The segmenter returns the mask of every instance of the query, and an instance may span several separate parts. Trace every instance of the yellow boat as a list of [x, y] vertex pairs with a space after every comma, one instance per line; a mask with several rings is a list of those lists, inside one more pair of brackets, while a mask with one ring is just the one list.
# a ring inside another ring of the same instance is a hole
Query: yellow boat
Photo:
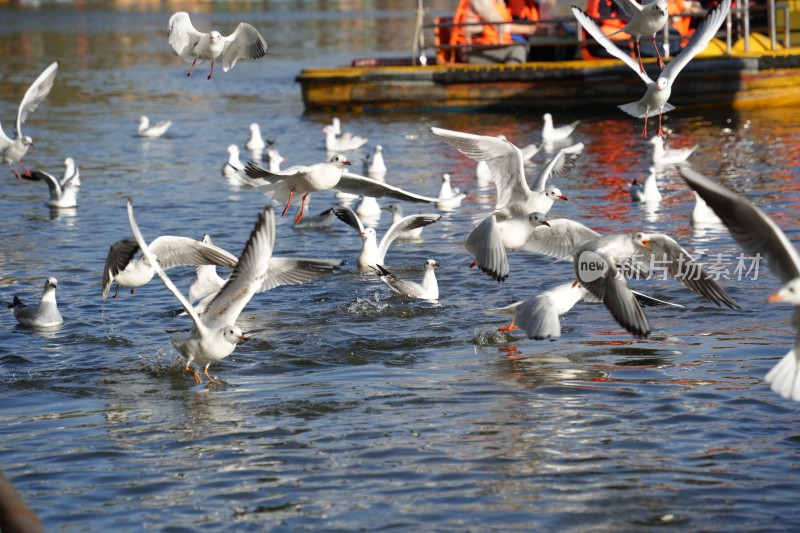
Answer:
[[[432, 45], [424, 46], [426, 32], [437, 36], [444, 22], [425, 23], [420, 14], [417, 29], [418, 41], [408, 58], [355, 60], [350, 66], [305, 69], [295, 78], [301, 85], [303, 100], [307, 111], [446, 110], [503, 110], [527, 108], [584, 107], [595, 109], [610, 108], [642, 96], [643, 88], [640, 78], [631, 75], [629, 67], [615, 59], [578, 59], [507, 64], [477, 65], [442, 61], [445, 52], [451, 48], [435, 39], [427, 39]], [[770, 0], [767, 9], [767, 26], [764, 33], [750, 31], [750, 9], [731, 9], [733, 24], [726, 25], [705, 51], [697, 57], [682, 71], [669, 102], [682, 107], [720, 107], [741, 109], [800, 105], [800, 46], [791, 46], [792, 31], [800, 31], [800, 0], [794, 0], [789, 4], [778, 4]], [[555, 45], [574, 49], [576, 57], [587, 43], [574, 36], [561, 37]], [[644, 60], [649, 72], [655, 73], [655, 61]], [[543, 38], [539, 45], [554, 45], [553, 39]], [[551, 19], [563, 24], [568, 18]], [[741, 37], [733, 39], [735, 29]]]

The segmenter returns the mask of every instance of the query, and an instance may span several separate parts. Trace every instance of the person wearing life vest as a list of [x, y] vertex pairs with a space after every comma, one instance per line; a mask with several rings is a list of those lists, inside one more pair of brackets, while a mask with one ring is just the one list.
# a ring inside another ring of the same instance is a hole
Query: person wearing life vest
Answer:
[[[536, 25], [520, 24], [514, 23], [511, 13], [503, 0], [460, 0], [454, 16], [454, 31], [452, 32], [450, 45], [476, 45], [465, 49], [464, 60], [468, 63], [482, 64], [495, 63], [521, 63], [526, 61], [528, 48], [527, 43], [515, 42], [512, 34], [529, 36], [536, 32]], [[472, 22], [476, 23], [465, 26], [458, 25]]]

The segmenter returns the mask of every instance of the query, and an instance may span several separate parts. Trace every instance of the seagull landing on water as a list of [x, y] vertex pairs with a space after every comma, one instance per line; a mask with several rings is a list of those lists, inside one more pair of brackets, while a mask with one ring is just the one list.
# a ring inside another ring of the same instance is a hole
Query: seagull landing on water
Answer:
[[193, 63], [187, 75], [191, 76], [196, 63], [211, 59], [211, 66], [208, 79], [212, 79], [214, 62], [218, 58], [222, 59], [224, 73], [233, 68], [239, 59], [258, 59], [266, 55], [267, 49], [266, 41], [256, 28], [246, 23], [240, 23], [232, 34], [228, 36], [222, 36], [217, 30], [206, 33], [200, 32], [193, 27], [188, 12], [177, 12], [170, 17], [168, 30], [169, 42], [175, 51], [184, 61]]
[[46, 280], [42, 297], [37, 307], [30, 307], [23, 304], [19, 298], [15, 295], [11, 304], [5, 304], [11, 309], [13, 314], [21, 325], [31, 327], [53, 327], [63, 324], [63, 319], [58, 309], [55, 295], [57, 286], [57, 279], [52, 277]]
[[32, 171], [29, 177], [25, 177], [25, 179], [36, 181], [44, 181], [47, 183], [50, 195], [48, 202], [48, 206], [55, 208], [73, 208], [77, 206], [77, 196], [80, 185], [80, 173], [78, 168], [72, 158], [66, 158], [64, 162], [65, 167], [65, 171], [61, 180], [44, 171], [36, 170]]
[[692, 58], [705, 49], [726, 19], [732, 0], [723, 0], [716, 9], [710, 12], [695, 32], [687, 45], [664, 69], [656, 81], [640, 70], [639, 63], [618, 47], [605, 36], [594, 21], [578, 7], [572, 6], [572, 12], [581, 25], [608, 53], [624, 62], [635, 71], [646, 85], [645, 95], [638, 101], [618, 106], [625, 112], [637, 118], [644, 118], [644, 126], [641, 137], [647, 139], [647, 120], [651, 113], [659, 115], [658, 137], [662, 136], [662, 115], [674, 109], [668, 102], [675, 79]]
[[652, 36], [654, 47], [656, 51], [658, 67], [663, 70], [665, 65], [660, 53], [655, 35], [662, 31], [668, 20], [668, 5], [666, 0], [657, 0], [645, 5], [639, 4], [633, 0], [615, 0], [616, 3], [630, 19], [624, 27], [606, 36], [610, 37], [619, 33], [627, 33], [635, 39], [637, 56], [641, 73], [645, 72], [641, 57], [640, 45], [639, 41], [642, 36]]
[[425, 263], [425, 267], [423, 277], [420, 283], [404, 280], [398, 277], [379, 264], [372, 267], [377, 273], [381, 280], [396, 294], [403, 297], [433, 301], [438, 300], [439, 296], [438, 284], [435, 275], [435, 269], [440, 266], [436, 260], [428, 259]]
[[32, 137], [22, 134], [21, 126], [26, 120], [28, 115], [33, 112], [49, 93], [54, 83], [58, 65], [55, 61], [44, 70], [27, 90], [19, 106], [14, 131], [14, 139], [7, 137], [0, 125], [0, 158], [17, 177], [22, 178], [21, 174], [12, 168], [10, 164], [14, 163], [30, 177], [30, 171], [20, 164], [22, 158], [33, 144]]
[[148, 117], [146, 116], [139, 117], [138, 136], [146, 138], [158, 138], [164, 135], [171, 126], [173, 121], [169, 120], [165, 120], [151, 125]]

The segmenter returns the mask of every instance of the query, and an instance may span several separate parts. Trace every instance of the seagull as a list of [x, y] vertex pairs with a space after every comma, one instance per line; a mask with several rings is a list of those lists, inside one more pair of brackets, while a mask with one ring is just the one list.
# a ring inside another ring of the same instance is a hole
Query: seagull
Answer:
[[200, 32], [193, 27], [188, 12], [176, 12], [170, 17], [168, 30], [169, 42], [175, 51], [184, 61], [192, 63], [187, 76], [191, 76], [193, 69], [198, 61], [212, 60], [208, 79], [212, 79], [214, 62], [217, 58], [221, 57], [223, 64], [223, 71], [226, 72], [235, 66], [236, 62], [241, 59], [258, 59], [267, 54], [267, 43], [257, 29], [246, 23], [240, 23], [232, 34], [225, 36], [216, 31], [205, 33]]
[[33, 112], [49, 93], [53, 85], [59, 63], [55, 62], [47, 67], [37, 78], [25, 93], [18, 109], [14, 132], [14, 139], [7, 137], [0, 124], [0, 155], [9, 168], [19, 179], [23, 176], [10, 166], [13, 162], [29, 176], [30, 172], [21, 164], [21, 159], [26, 153], [29, 147], [33, 145], [32, 137], [22, 134], [21, 126], [26, 120], [29, 114]]
[[509, 274], [509, 266], [507, 254], [507, 250], [514, 250], [524, 247], [534, 230], [539, 226], [550, 226], [543, 213], [533, 212], [525, 216], [516, 216], [498, 221], [496, 215], [492, 214], [482, 221], [470, 234], [465, 243], [466, 250], [475, 258], [470, 267], [477, 265], [482, 272], [499, 282], [505, 281]]
[[159, 121], [157, 124], [151, 125], [148, 117], [143, 115], [139, 117], [138, 136], [146, 138], [158, 138], [164, 135], [171, 126], [173, 122], [170, 120]]
[[697, 191], [694, 191], [695, 203], [693, 210], [690, 216], [690, 223], [695, 228], [701, 228], [719, 226], [723, 224], [722, 220], [717, 215], [712, 208], [711, 209], [703, 198]]
[[577, 126], [579, 125], [580, 121], [575, 121], [567, 125], [556, 127], [554, 127], [552, 115], [550, 113], [546, 113], [542, 116], [544, 121], [542, 129], [542, 141], [548, 143], [562, 141], [568, 139]]
[[[542, 293], [504, 307], [486, 310], [487, 314], [500, 315], [512, 315], [512, 320], [510, 325], [500, 327], [498, 331], [508, 331], [520, 328], [527, 334], [528, 338], [540, 340], [546, 339], [557, 340], [561, 336], [560, 316], [571, 310], [577, 302], [599, 303], [600, 301], [588, 291], [579, 283], [569, 282], [555, 287]], [[683, 308], [684, 306], [660, 300], [635, 291], [631, 291], [641, 305], [667, 305], [672, 307]]]
[[60, 180], [45, 171], [35, 170], [31, 172], [30, 177], [25, 177], [25, 179], [36, 181], [45, 181], [48, 185], [50, 196], [48, 202], [49, 206], [55, 208], [73, 208], [77, 206], [77, 196], [80, 185], [80, 173], [72, 158], [66, 158], [64, 162], [65, 168], [64, 176]]
[[659, 51], [656, 36], [668, 22], [668, 5], [666, 0], [656, 0], [645, 5], [641, 5], [633, 0], [615, 0], [616, 3], [630, 19], [624, 27], [606, 36], [610, 37], [622, 32], [627, 33], [635, 39], [637, 56], [641, 73], [645, 72], [641, 57], [640, 45], [639, 41], [642, 36], [652, 36], [654, 47], [656, 51], [658, 67], [663, 70], [665, 65]]
[[[332, 272], [344, 262], [340, 260], [282, 257], [269, 257], [268, 277], [256, 292], [261, 293], [283, 285], [296, 285], [317, 279], [322, 276]], [[196, 313], [203, 315], [218, 293], [231, 278], [223, 279], [216, 273], [216, 265], [201, 265], [196, 268], [196, 278], [189, 289], [189, 303], [201, 300], [195, 307]], [[202, 243], [213, 245], [210, 235], [203, 235]]]
[[663, 137], [655, 136], [649, 140], [653, 147], [653, 152], [652, 156], [653, 164], [659, 167], [665, 167], [684, 163], [688, 158], [698, 147], [697, 145], [690, 148], [679, 148], [673, 149], [664, 146]]
[[31, 327], [53, 327], [63, 324], [63, 319], [58, 309], [56, 300], [57, 278], [51, 277], [46, 280], [43, 293], [40, 302], [36, 308], [27, 306], [15, 295], [11, 304], [7, 304], [7, 307], [11, 309], [13, 314], [21, 325]]
[[648, 175], [645, 179], [643, 184], [639, 184], [637, 180], [633, 181], [630, 187], [631, 202], [655, 203], [661, 201], [662, 196], [658, 189], [656, 178], [656, 168], [651, 166]]
[[434, 214], [419, 214], [407, 216], [390, 226], [378, 245], [376, 231], [372, 228], [366, 227], [353, 210], [342, 205], [334, 207], [334, 213], [338, 218], [358, 231], [362, 238], [362, 248], [357, 260], [357, 266], [364, 269], [384, 264], [386, 254], [389, 248], [403, 230], [407, 230], [432, 224], [440, 219], [442, 215]]
[[[412, 229], [406, 229], [398, 231], [397, 239], [412, 240], [420, 240], [422, 232], [425, 226], [420, 226]], [[403, 210], [402, 206], [395, 204], [391, 204], [386, 206], [382, 206], [381, 209], [390, 212], [392, 215], [391, 225], [396, 224], [404, 218]]]
[[270, 172], [280, 172], [282, 163], [284, 163], [287, 159], [280, 154], [275, 146], [275, 139], [267, 139], [267, 147], [264, 153], [264, 158], [269, 165]]
[[205, 315], [202, 319], [166, 274], [161, 266], [161, 261], [147, 245], [134, 218], [132, 201], [128, 200], [129, 223], [137, 245], [141, 248], [146, 261], [152, 265], [166, 287], [176, 297], [192, 320], [193, 328], [189, 331], [179, 331], [171, 334], [171, 343], [187, 360], [185, 371], [192, 374], [198, 384], [203, 382], [197, 370], [192, 369], [190, 365], [194, 362], [204, 367], [204, 373], [211, 383], [217, 382], [207, 371], [211, 363], [225, 358], [231, 354], [240, 340], [246, 340], [242, 331], [235, 323], [236, 318], [249, 301], [258, 286], [266, 276], [275, 232], [274, 216], [270, 217], [271, 207], [267, 206], [261, 214], [229, 281], [210, 305]]
[[387, 170], [382, 152], [384, 148], [380, 145], [376, 145], [371, 156], [365, 159], [364, 164], [364, 172], [368, 177], [381, 180], [385, 175]]
[[561, 149], [542, 171], [532, 189], [528, 187], [523, 166], [523, 157], [520, 149], [507, 140], [496, 137], [477, 135], [432, 127], [431, 131], [465, 155], [477, 161], [486, 161], [494, 178], [497, 191], [497, 201], [494, 213], [498, 220], [515, 216], [526, 216], [532, 212], [539, 212], [546, 215], [556, 199], [568, 200], [557, 187], [546, 187], [546, 182], [551, 174], [563, 168], [566, 153]]
[[380, 264], [373, 266], [381, 280], [396, 294], [403, 297], [434, 301], [439, 299], [439, 292], [438, 285], [435, 274], [435, 269], [440, 266], [436, 260], [428, 259], [425, 264], [423, 277], [420, 283], [408, 281], [399, 278]]
[[268, 171], [251, 160], [244, 170], [249, 177], [262, 179], [266, 181], [265, 189], [271, 193], [288, 194], [288, 200], [282, 212], [282, 217], [287, 212], [294, 194], [302, 194], [302, 199], [295, 223], [300, 221], [304, 213], [306, 202], [310, 193], [333, 189], [363, 196], [371, 196], [376, 198], [387, 197], [414, 202], [436, 203], [437, 199], [416, 194], [366, 177], [344, 172], [344, 167], [351, 164], [343, 154], [335, 154], [326, 163], [319, 163], [309, 166], [294, 166], [276, 173]]
[[221, 170], [223, 176], [228, 179], [229, 183], [235, 186], [248, 185], [252, 186], [253, 184], [244, 173], [244, 165], [240, 159], [240, 150], [237, 145], [231, 143], [226, 150], [229, 155], [227, 160]]
[[[485, 161], [478, 161], [476, 165], [476, 176], [478, 187], [486, 187], [489, 183], [494, 182], [494, 178], [490, 169]], [[541, 150], [542, 146], [538, 146], [534, 144], [530, 144], [520, 148], [521, 154], [522, 152], [523, 161], [528, 161]], [[506, 136], [501, 134], [497, 136], [499, 139], [508, 140]]]
[[344, 135], [337, 138], [333, 126], [327, 125], [320, 130], [326, 133], [326, 150], [329, 152], [341, 152], [355, 150], [359, 148], [368, 142], [368, 139], [360, 136], [348, 136]]
[[373, 222], [377, 223], [381, 215], [382, 210], [376, 198], [369, 196], [363, 196], [357, 204], [355, 211], [357, 215], [363, 219], [368, 219]]
[[442, 176], [442, 182], [437, 197], [436, 208], [445, 210], [460, 207], [462, 201], [466, 196], [465, 192], [462, 193], [458, 188], [451, 187], [450, 174], [444, 173]]
[[797, 359], [800, 355], [800, 255], [786, 235], [769, 216], [737, 194], [686, 166], [681, 166], [679, 170], [683, 178], [705, 201], [714, 211], [727, 227], [731, 235], [747, 253], [764, 255], [773, 274], [777, 276], [784, 285], [778, 292], [770, 296], [767, 301], [794, 304], [795, 310], [790, 323], [799, 331], [795, 337], [793, 348], [766, 374], [765, 379], [770, 385], [772, 390], [784, 398], [800, 402], [800, 364]]
[[[113, 243], [108, 251], [103, 273], [103, 300], [107, 298], [113, 281], [117, 284], [113, 298], [117, 298], [120, 285], [130, 287], [133, 294], [136, 288], [148, 284], [158, 269], [145, 257], [133, 258], [141, 248], [135, 239], [128, 238]], [[159, 268], [167, 269], [175, 266], [213, 264], [233, 269], [237, 263], [236, 257], [219, 247], [186, 237], [174, 236], [159, 236], [149, 244], [149, 249], [159, 257]]]
[[251, 123], [249, 127], [250, 131], [250, 136], [245, 144], [245, 148], [249, 150], [254, 152], [261, 153], [265, 149], [266, 145], [260, 131], [260, 126], [256, 123]]
[[645, 119], [642, 138], [647, 138], [647, 118], [652, 113], [659, 114], [659, 125], [657, 134], [660, 138], [663, 134], [661, 123], [662, 115], [674, 109], [668, 102], [673, 84], [677, 76], [693, 57], [705, 49], [724, 21], [730, 8], [731, 0], [724, 0], [711, 12], [697, 29], [687, 45], [661, 72], [657, 80], [653, 81], [646, 73], [640, 71], [639, 64], [624, 51], [619, 48], [605, 36], [595, 22], [578, 7], [572, 6], [573, 14], [586, 31], [613, 56], [623, 61], [639, 75], [647, 87], [645, 94], [639, 101], [618, 106], [625, 112], [635, 117]]

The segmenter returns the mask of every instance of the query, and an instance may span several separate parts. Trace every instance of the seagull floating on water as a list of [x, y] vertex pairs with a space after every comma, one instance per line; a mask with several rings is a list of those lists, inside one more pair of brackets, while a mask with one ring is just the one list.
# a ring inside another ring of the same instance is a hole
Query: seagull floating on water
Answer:
[[655, 136], [649, 140], [653, 147], [653, 152], [652, 156], [653, 164], [659, 167], [677, 165], [685, 162], [688, 158], [698, 147], [697, 145], [689, 148], [671, 148], [665, 147], [663, 137]]
[[436, 203], [437, 199], [416, 194], [366, 177], [344, 172], [344, 167], [351, 164], [343, 154], [335, 154], [328, 162], [315, 164], [310, 166], [294, 166], [282, 171], [274, 173], [263, 168], [253, 161], [248, 162], [244, 172], [251, 178], [265, 180], [264, 189], [269, 193], [288, 194], [288, 200], [282, 212], [283, 217], [287, 211], [295, 193], [302, 195], [301, 205], [295, 220], [295, 224], [302, 219], [308, 197], [311, 193], [333, 189], [362, 196], [387, 197], [414, 202]]
[[55, 208], [73, 208], [77, 206], [77, 197], [80, 186], [80, 173], [78, 168], [72, 158], [66, 158], [64, 162], [65, 168], [65, 172], [60, 180], [45, 171], [37, 170], [32, 171], [29, 177], [25, 177], [25, 179], [36, 181], [46, 181], [50, 194], [48, 202], [48, 206]]
[[387, 169], [382, 152], [384, 148], [380, 145], [376, 145], [372, 154], [365, 159], [364, 164], [364, 171], [367, 176], [374, 179], [383, 179], [383, 178], [387, 172]]
[[159, 122], [153, 125], [151, 125], [148, 117], [143, 115], [139, 117], [138, 136], [146, 138], [158, 138], [163, 136], [172, 125], [172, 121], [168, 119]]
[[442, 182], [437, 197], [437, 201], [436, 205], [438, 209], [448, 210], [456, 208], [460, 206], [462, 201], [466, 196], [467, 192], [462, 192], [457, 188], [453, 188], [451, 185], [450, 174], [444, 173], [442, 176]]
[[677, 76], [693, 57], [705, 49], [726, 18], [730, 8], [731, 0], [723, 0], [706, 18], [693, 35], [686, 47], [661, 72], [656, 81], [640, 70], [639, 65], [628, 53], [619, 48], [605, 36], [594, 21], [578, 7], [572, 6], [573, 14], [586, 31], [613, 56], [620, 59], [633, 69], [640, 77], [647, 87], [645, 94], [639, 101], [618, 106], [625, 112], [635, 117], [645, 119], [642, 138], [647, 138], [647, 119], [651, 113], [659, 115], [658, 137], [663, 135], [661, 123], [662, 115], [674, 109], [668, 102], [673, 84]]
[[438, 285], [435, 274], [435, 269], [440, 266], [438, 262], [432, 259], [428, 259], [425, 263], [423, 278], [419, 283], [401, 279], [389, 271], [380, 264], [373, 266], [381, 280], [396, 294], [403, 297], [434, 301], [439, 299], [439, 292]]
[[543, 142], [548, 143], [563, 141], [569, 138], [581, 121], [575, 121], [569, 124], [555, 127], [553, 121], [553, 116], [549, 113], [545, 113], [543, 116], [542, 139]]
[[784, 398], [800, 401], [800, 307], [800, 254], [782, 230], [762, 211], [737, 194], [686, 166], [681, 166], [680, 172], [685, 181], [703, 198], [727, 227], [732, 237], [747, 253], [764, 255], [770, 270], [784, 285], [778, 292], [768, 297], [767, 301], [788, 303], [796, 306], [791, 321], [797, 331], [792, 349], [766, 374], [765, 379], [770, 385], [772, 390]]
[[190, 20], [189, 14], [185, 12], [176, 12], [170, 17], [168, 30], [169, 42], [175, 51], [184, 61], [192, 63], [187, 76], [191, 76], [196, 63], [211, 60], [211, 66], [208, 79], [212, 79], [214, 62], [218, 58], [222, 59], [224, 73], [233, 68], [238, 60], [245, 59], [258, 59], [267, 54], [267, 43], [258, 30], [248, 23], [240, 23], [232, 34], [223, 37], [218, 31], [203, 33], [195, 29]]
[[341, 152], [355, 150], [359, 148], [368, 142], [367, 138], [356, 136], [345, 136], [337, 137], [334, 129], [330, 124], [322, 128], [322, 130], [326, 135], [325, 145], [328, 152]]
[[9, 168], [19, 179], [23, 176], [10, 166], [13, 162], [29, 176], [30, 172], [21, 164], [21, 160], [33, 144], [32, 137], [22, 134], [21, 127], [25, 122], [29, 114], [33, 112], [49, 93], [54, 83], [59, 63], [55, 62], [47, 67], [36, 79], [25, 93], [19, 107], [14, 128], [14, 139], [8, 138], [0, 125], [0, 155]]
[[21, 325], [31, 327], [54, 327], [62, 324], [63, 320], [62, 316], [58, 309], [56, 300], [57, 278], [51, 277], [46, 280], [43, 294], [37, 307], [33, 307], [27, 306], [15, 295], [11, 304], [7, 304], [7, 307], [11, 309], [13, 314]]
[[256, 152], [260, 155], [261, 152], [265, 149], [266, 145], [264, 140], [261, 134], [260, 127], [257, 123], [251, 123], [249, 127], [250, 132], [250, 136], [245, 144], [245, 148], [251, 151]]
[[633, 181], [629, 189], [632, 202], [655, 203], [661, 201], [662, 197], [656, 181], [657, 172], [655, 167], [649, 167], [648, 175], [645, 179], [643, 184], [639, 184], [637, 180]]

